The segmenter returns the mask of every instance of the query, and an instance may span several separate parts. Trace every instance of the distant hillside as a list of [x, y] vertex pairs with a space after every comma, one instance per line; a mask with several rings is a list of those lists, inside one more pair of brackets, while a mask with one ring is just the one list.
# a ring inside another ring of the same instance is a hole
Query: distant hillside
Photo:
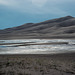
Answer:
[[75, 38], [75, 18], [71, 16], [67, 16], [65, 17], [59, 18], [46, 21], [38, 23], [28, 23], [17, 27], [9, 28], [2, 30], [0, 30], [0, 39], [25, 39], [32, 38], [30, 39], [34, 38], [36, 39], [37, 38], [41, 38], [45, 39], [46, 38]]

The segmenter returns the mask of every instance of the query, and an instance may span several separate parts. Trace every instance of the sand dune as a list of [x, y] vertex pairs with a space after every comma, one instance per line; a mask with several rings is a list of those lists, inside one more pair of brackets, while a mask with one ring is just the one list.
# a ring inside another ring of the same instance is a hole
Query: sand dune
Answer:
[[9, 28], [2, 30], [0, 30], [0, 39], [20, 39], [35, 38], [75, 38], [75, 18], [71, 16], [67, 16], [65, 17], [59, 18], [46, 21], [38, 23], [28, 23], [17, 27]]

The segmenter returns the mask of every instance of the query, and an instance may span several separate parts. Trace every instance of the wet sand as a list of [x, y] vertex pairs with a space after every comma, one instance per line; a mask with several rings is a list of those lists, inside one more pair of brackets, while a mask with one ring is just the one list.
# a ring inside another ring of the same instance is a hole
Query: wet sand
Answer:
[[75, 75], [75, 53], [62, 53], [60, 54], [18, 54], [14, 55], [16, 54], [8, 55], [0, 55], [0, 75]]
[[[23, 42], [19, 43], [1, 43], [0, 45], [9, 45], [7, 46], [12, 45], [14, 45], [10, 47], [13, 47], [24, 46], [37, 45], [56, 45], [65, 44], [69, 44], [69, 42], [55, 42], [47, 43], [43, 43], [31, 42]], [[16, 45], [17, 44], [19, 45]]]

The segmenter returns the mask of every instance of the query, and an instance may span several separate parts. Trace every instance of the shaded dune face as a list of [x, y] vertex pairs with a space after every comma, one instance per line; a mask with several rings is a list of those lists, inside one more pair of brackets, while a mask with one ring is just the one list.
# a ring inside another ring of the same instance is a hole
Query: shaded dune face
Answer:
[[49, 38], [53, 37], [58, 38], [62, 38], [60, 37], [65, 38], [63, 37], [68, 38], [68, 37], [71, 38], [75, 38], [75, 18], [71, 16], [67, 16], [65, 17], [59, 18], [46, 21], [38, 23], [28, 23], [17, 27], [9, 28], [2, 30], [0, 30], [0, 38], [11, 38], [9, 39], [14, 38], [47, 38], [45, 37]]

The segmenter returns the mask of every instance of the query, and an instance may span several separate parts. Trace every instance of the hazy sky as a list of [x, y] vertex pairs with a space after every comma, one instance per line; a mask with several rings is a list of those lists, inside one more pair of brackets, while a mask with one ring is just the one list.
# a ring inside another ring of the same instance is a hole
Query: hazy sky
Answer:
[[70, 15], [75, 17], [75, 0], [0, 0], [0, 29], [4, 29], [5, 28], [17, 26], [25, 23], [34, 23], [43, 21], [51, 19], [65, 16]]

